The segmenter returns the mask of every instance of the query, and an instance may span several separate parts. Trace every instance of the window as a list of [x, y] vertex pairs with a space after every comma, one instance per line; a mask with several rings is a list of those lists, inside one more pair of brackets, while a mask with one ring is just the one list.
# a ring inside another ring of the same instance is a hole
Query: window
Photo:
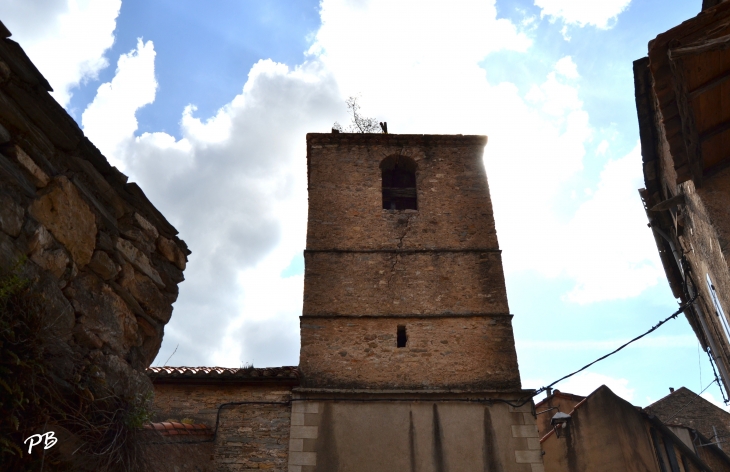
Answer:
[[392, 210], [406, 210], [408, 209], [417, 210], [416, 171], [417, 166], [414, 160], [408, 157], [399, 155], [388, 157], [381, 162], [380, 166], [382, 174], [382, 195], [383, 209]]
[[406, 331], [406, 327], [402, 325], [398, 325], [400, 326], [397, 326], [397, 347], [400, 348], [406, 347], [407, 339]]

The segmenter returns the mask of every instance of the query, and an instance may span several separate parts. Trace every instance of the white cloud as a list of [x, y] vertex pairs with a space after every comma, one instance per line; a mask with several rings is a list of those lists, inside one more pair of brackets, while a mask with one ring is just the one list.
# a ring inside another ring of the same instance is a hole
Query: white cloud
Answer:
[[599, 1], [577, 0], [535, 0], [534, 4], [541, 9], [541, 16], [549, 16], [552, 21], [559, 19], [568, 24], [583, 27], [587, 25], [591, 25], [601, 29], [610, 29], [609, 22], [613, 20], [629, 6], [631, 0], [603, 0]]
[[637, 189], [642, 187], [643, 181], [640, 147], [638, 143], [636, 147], [624, 157], [608, 162], [601, 173], [597, 188], [589, 200], [582, 204], [564, 230], [560, 251], [565, 260], [566, 271], [576, 282], [576, 286], [567, 296], [567, 300], [583, 303], [637, 296], [646, 289], [656, 284], [664, 275], [651, 231], [646, 225], [646, 216], [640, 201]]
[[606, 153], [609, 147], [609, 142], [606, 140], [602, 140], [599, 144], [596, 149], [596, 155], [600, 156], [604, 156]]
[[577, 67], [571, 56], [566, 56], [557, 61], [555, 65], [555, 69], [557, 73], [569, 79], [576, 79], [580, 77], [578, 72]]
[[114, 165], [124, 172], [125, 164], [120, 155], [123, 151], [120, 147], [132, 136], [139, 126], [134, 113], [140, 108], [154, 101], [157, 86], [154, 69], [155, 55], [154, 46], [151, 41], [144, 43], [140, 37], [136, 49], [119, 57], [116, 74], [112, 81], [99, 86], [95, 98], [82, 114], [82, 125], [86, 134], [109, 160]]
[[12, 38], [20, 44], [39, 70], [46, 78], [54, 89], [52, 94], [61, 105], [67, 106], [72, 94], [72, 89], [85, 80], [97, 77], [98, 72], [109, 64], [103, 56], [107, 49], [111, 47], [114, 40], [113, 34], [121, 5], [121, 0], [3, 0], [0, 4], [0, 18], [13, 34]]
[[307, 213], [305, 132], [326, 127], [343, 114], [337, 87], [330, 74], [317, 63], [307, 63], [292, 70], [267, 59], [253, 66], [241, 93], [205, 122], [194, 115], [195, 107], [190, 105], [182, 112], [180, 141], [165, 133], [145, 133], [135, 138], [137, 109], [154, 101], [156, 86], [154, 75], [155, 52], [151, 42], [139, 42], [136, 50], [120, 58], [114, 80], [99, 87], [98, 95], [82, 116], [86, 133], [112, 161], [139, 183], [153, 203], [166, 215], [192, 250], [181, 291], [158, 361], [164, 362], [176, 345], [180, 344], [171, 364], [210, 364], [236, 366], [253, 361], [258, 365], [297, 364], [298, 351], [298, 316], [301, 312], [303, 276], [280, 278], [280, 274], [303, 248]]
[[364, 113], [387, 121], [394, 133], [468, 133], [489, 135], [485, 158], [506, 271], [534, 270], [550, 276], [567, 273], [578, 282], [568, 299], [583, 302], [635, 295], [657, 278], [650, 264], [637, 256], [645, 243], [634, 227], [646, 228], [636, 190], [641, 167], [634, 154], [608, 164], [592, 197], [572, 216], [555, 205], [566, 184], [581, 173], [587, 145], [594, 133], [573, 80], [578, 78], [577, 66], [566, 56], [524, 98], [513, 83], [488, 83], [485, 68], [505, 66], [501, 62], [482, 61], [494, 50], [525, 51], [531, 43], [510, 21], [496, 18], [495, 2], [457, 1], [444, 8], [432, 3], [326, 0], [322, 3], [322, 24], [305, 64], [293, 69], [266, 59], [254, 65], [240, 93], [208, 120], [197, 118], [193, 104], [182, 111], [181, 140], [164, 133], [146, 133], [136, 137], [135, 110], [154, 99], [154, 50], [150, 42], [120, 59], [115, 80], [100, 87], [98, 96], [84, 115], [84, 126], [94, 142], [132, 177], [187, 241], [193, 252], [161, 353], [162, 362], [180, 344], [172, 364], [296, 364], [298, 323], [302, 292], [301, 276], [282, 278], [280, 273], [304, 247], [306, 208], [305, 132], [326, 131], [335, 120], [344, 121], [344, 97], [362, 92]]

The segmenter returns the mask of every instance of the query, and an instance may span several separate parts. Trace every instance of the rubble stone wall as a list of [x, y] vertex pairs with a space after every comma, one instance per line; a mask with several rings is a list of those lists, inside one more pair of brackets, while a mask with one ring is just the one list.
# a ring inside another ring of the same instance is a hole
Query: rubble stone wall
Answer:
[[41, 296], [51, 323], [62, 342], [55, 349], [55, 375], [66, 381], [78, 374], [78, 369], [92, 364], [98, 366], [97, 376], [102, 376], [117, 395], [130, 396], [151, 391], [151, 385], [144, 371], [156, 356], [178, 292], [189, 251], [175, 230], [148, 200], [140, 188], [109, 163], [84, 135], [75, 122], [48, 93], [51, 88], [17, 43], [7, 38], [10, 34], [6, 30], [0, 41], [0, 268], [7, 272], [21, 263], [20, 274], [32, 282], [33, 290]]
[[[190, 420], [195, 423], [205, 424], [214, 429], [220, 405], [232, 402], [286, 402], [286, 404], [253, 404], [227, 405], [221, 409], [217, 434], [213, 446], [211, 459], [217, 471], [242, 471], [264, 469], [274, 472], [287, 472], [291, 408], [291, 387], [275, 385], [223, 385], [155, 384], [155, 421], [177, 420]], [[169, 459], [179, 465], [184, 462], [185, 456], [176, 456]], [[163, 446], [156, 453], [160, 454], [167, 446]]]

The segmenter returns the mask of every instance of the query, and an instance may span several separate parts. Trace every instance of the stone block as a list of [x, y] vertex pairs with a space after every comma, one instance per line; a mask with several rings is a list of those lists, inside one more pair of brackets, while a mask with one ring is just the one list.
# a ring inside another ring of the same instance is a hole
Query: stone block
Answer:
[[163, 324], [168, 322], [172, 313], [172, 307], [171, 303], [160, 291], [155, 283], [148, 277], [135, 271], [130, 264], [125, 264], [122, 269], [121, 276], [118, 283], [131, 294], [147, 314]]
[[97, 250], [95, 251], [89, 264], [89, 268], [98, 274], [102, 279], [107, 280], [113, 279], [121, 271], [121, 267], [112, 260], [106, 252]]
[[64, 175], [53, 179], [46, 192], [36, 199], [29, 208], [30, 214], [48, 229], [58, 241], [66, 247], [75, 262], [81, 267], [85, 266], [91, 259], [95, 246], [97, 229], [94, 215], [71, 182]]
[[318, 426], [291, 426], [290, 438], [295, 439], [316, 439], [318, 436]]
[[23, 220], [25, 212], [23, 208], [15, 202], [15, 200], [8, 195], [4, 194], [0, 194], [0, 229], [11, 236], [16, 237], [20, 234], [23, 223]]
[[303, 447], [303, 439], [290, 439], [289, 442], [289, 451], [292, 452], [301, 452], [304, 450]]
[[316, 414], [320, 412], [319, 403], [310, 401], [292, 401], [292, 413], [301, 413]]
[[15, 145], [10, 148], [9, 153], [28, 173], [31, 177], [36, 187], [41, 188], [47, 186], [50, 181], [50, 179], [47, 174], [43, 171], [23, 149], [16, 145]]
[[515, 459], [517, 463], [538, 463], [542, 464], [542, 450], [515, 450]]
[[512, 436], [516, 438], [537, 438], [539, 437], [537, 428], [535, 424], [528, 425], [512, 425]]
[[184, 270], [186, 266], [186, 257], [177, 245], [172, 241], [162, 236], [157, 239], [157, 247], [160, 253], [169, 261], [175, 264], [180, 270]]
[[130, 263], [138, 270], [147, 276], [159, 286], [164, 288], [164, 284], [159, 274], [151, 265], [148, 257], [137, 248], [129, 241], [122, 238], [117, 238], [115, 245], [115, 249]]
[[79, 317], [77, 322], [83, 325], [105, 343], [116, 354], [124, 355], [131, 347], [141, 343], [138, 333], [138, 326], [135, 316], [121, 298], [107, 285], [95, 275], [88, 273], [75, 278], [64, 290], [64, 294], [70, 301]]
[[289, 464], [293, 465], [308, 466], [316, 466], [316, 452], [298, 452], [292, 451], [289, 455]]

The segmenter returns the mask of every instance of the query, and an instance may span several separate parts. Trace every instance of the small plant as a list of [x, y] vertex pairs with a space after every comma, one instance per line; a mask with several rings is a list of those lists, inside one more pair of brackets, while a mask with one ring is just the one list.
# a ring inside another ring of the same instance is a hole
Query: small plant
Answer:
[[352, 96], [346, 100], [347, 108], [352, 116], [351, 121], [347, 128], [343, 129], [339, 123], [335, 122], [332, 129], [338, 132], [355, 133], [380, 133], [387, 132], [387, 124], [380, 123], [374, 118], [365, 117], [360, 114], [360, 106], [358, 103], [358, 97]]
[[[0, 470], [70, 470], [125, 471], [141, 470], [138, 438], [143, 426], [151, 421], [152, 394], [139, 394], [129, 399], [123, 398], [111, 391], [105, 382], [99, 367], [75, 354], [71, 354], [75, 370], [70, 379], [61, 380], [53, 374], [51, 351], [59, 352], [54, 347], [63, 342], [54, 323], [54, 317], [33, 290], [33, 282], [20, 276], [20, 269], [25, 261], [19, 261], [13, 269], [0, 273]], [[53, 448], [38, 455], [34, 449], [31, 455], [24, 446], [24, 439], [42, 430], [50, 431], [59, 427], [71, 434], [76, 444], [73, 457], [60, 457], [59, 448]]]

